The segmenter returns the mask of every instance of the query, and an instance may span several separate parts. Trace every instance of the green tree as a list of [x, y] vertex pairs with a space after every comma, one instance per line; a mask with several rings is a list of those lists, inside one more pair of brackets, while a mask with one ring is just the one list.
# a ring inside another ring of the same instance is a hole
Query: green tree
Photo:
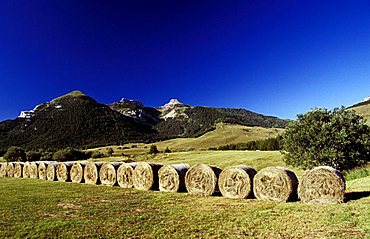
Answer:
[[171, 153], [171, 151], [167, 146], [164, 152], [165, 153]]
[[365, 119], [357, 115], [352, 111], [348, 111], [343, 107], [337, 108], [331, 111], [326, 109], [315, 109], [304, 114], [297, 115], [297, 120], [290, 123], [283, 135], [283, 148], [284, 160], [287, 164], [307, 169], [317, 166], [324, 165], [331, 166], [339, 170], [347, 170], [364, 164], [369, 161], [370, 155], [370, 138], [369, 140], [370, 129], [365, 123]]
[[78, 150], [71, 148], [67, 148], [65, 149], [59, 150], [54, 153], [52, 157], [53, 160], [62, 162], [65, 161], [70, 161], [83, 160], [87, 158], [85, 153], [82, 152]]
[[31, 150], [32, 151], [27, 151], [26, 156], [27, 156], [27, 160], [30, 161], [39, 161], [42, 155], [39, 152]]
[[12, 146], [7, 151], [3, 156], [4, 159], [9, 162], [18, 161], [26, 161], [27, 158], [26, 155], [25, 151], [21, 148], [20, 147]]
[[155, 154], [159, 153], [159, 150], [158, 150], [156, 145], [151, 145], [151, 146], [148, 153], [151, 154]]

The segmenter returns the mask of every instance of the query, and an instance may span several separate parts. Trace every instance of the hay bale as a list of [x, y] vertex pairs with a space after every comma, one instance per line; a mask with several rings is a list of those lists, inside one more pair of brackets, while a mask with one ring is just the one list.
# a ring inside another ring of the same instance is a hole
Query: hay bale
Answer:
[[30, 178], [34, 179], [38, 179], [38, 174], [39, 176], [38, 169], [39, 162], [31, 162], [29, 168], [29, 172]]
[[74, 162], [71, 168], [70, 173], [70, 177], [72, 182], [79, 183], [83, 183], [84, 181], [84, 169], [87, 163], [88, 162]]
[[43, 180], [47, 180], [47, 169], [48, 165], [52, 163], [56, 163], [56, 161], [40, 161], [38, 167], [38, 178]]
[[296, 176], [293, 172], [288, 169], [281, 167], [268, 167], [258, 171], [253, 180], [254, 186], [253, 188], [255, 197], [260, 200], [271, 201], [285, 202], [295, 200], [297, 197], [297, 192], [298, 180]]
[[101, 184], [107, 186], [113, 186], [117, 184], [117, 170], [122, 163], [123, 162], [107, 162], [102, 165], [99, 172], [99, 176]]
[[16, 162], [14, 165], [14, 177], [19, 178], [21, 178], [23, 174], [23, 169], [24, 163], [22, 162]]
[[7, 175], [7, 163], [1, 163], [0, 166], [0, 177], [6, 177]]
[[56, 170], [57, 172], [58, 163], [56, 162], [54, 163], [50, 163], [46, 168], [46, 179], [49, 181], [57, 181], [58, 179], [57, 180], [57, 175]]
[[56, 173], [58, 181], [62, 182], [66, 182], [70, 181], [70, 170], [74, 162], [59, 162], [56, 169]]
[[160, 168], [158, 172], [159, 182], [159, 189], [160, 191], [169, 192], [175, 192], [184, 191], [186, 190], [185, 183], [185, 175], [189, 168], [189, 165], [185, 164], [177, 164], [173, 165], [166, 165]]
[[218, 186], [218, 177], [222, 170], [217, 167], [204, 164], [196, 164], [189, 168], [186, 174], [185, 179], [185, 183], [187, 191], [191, 194], [195, 195], [206, 196], [210, 196], [214, 194], [219, 191]]
[[86, 184], [100, 184], [99, 175], [99, 171], [101, 167], [104, 163], [102, 162], [89, 162], [85, 165], [84, 172], [84, 179]]
[[14, 177], [14, 164], [13, 162], [9, 162], [8, 164], [7, 162], [6, 175], [9, 177]]
[[137, 163], [123, 163], [118, 167], [117, 172], [117, 181], [119, 186], [123, 188], [132, 188], [133, 186], [133, 174], [134, 170], [137, 165]]
[[225, 197], [230, 198], [253, 198], [253, 179], [257, 172], [253, 168], [242, 165], [237, 165], [239, 166], [234, 166], [228, 167], [222, 171], [219, 177], [218, 183], [221, 194]]
[[25, 162], [23, 166], [23, 178], [30, 178], [30, 162]]
[[6, 176], [9, 177], [14, 177], [14, 163], [12, 162], [8, 162], [6, 165], [6, 169], [5, 167], [6, 172]]
[[162, 166], [161, 164], [149, 163], [144, 162], [140, 162], [134, 170], [133, 177], [133, 183], [135, 188], [141, 190], [158, 190], [158, 171]]
[[299, 197], [302, 203], [319, 204], [328, 204], [343, 203], [345, 194], [346, 183], [344, 178], [342, 174], [337, 170], [331, 167], [326, 166], [322, 166], [306, 171], [302, 177], [298, 190]]

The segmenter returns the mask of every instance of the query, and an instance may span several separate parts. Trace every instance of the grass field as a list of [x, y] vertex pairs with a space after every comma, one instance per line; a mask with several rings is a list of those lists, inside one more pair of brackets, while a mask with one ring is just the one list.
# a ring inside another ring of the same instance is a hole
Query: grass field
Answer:
[[367, 118], [367, 124], [370, 125], [370, 106], [368, 105], [362, 105], [364, 106], [360, 106], [353, 108], [353, 110], [360, 115], [362, 115], [366, 120]]
[[[216, 125], [216, 129], [196, 138], [178, 138], [154, 143], [160, 151], [164, 151], [168, 147], [172, 151], [180, 151], [201, 150], [208, 149], [211, 147], [216, 147], [228, 144], [245, 143], [251, 141], [265, 139], [275, 137], [282, 133], [285, 129], [275, 128], [252, 127], [237, 125], [233, 125], [220, 123]], [[111, 146], [114, 151], [114, 155], [122, 155], [120, 154], [133, 155], [147, 153], [151, 144], [146, 144], [138, 143], [136, 144], [128, 144], [121, 146]], [[107, 147], [102, 147], [89, 150], [99, 150], [106, 153]], [[118, 149], [122, 147], [128, 147], [128, 149]]]
[[[0, 178], [0, 190], [1, 194], [0, 207], [0, 238], [142, 238], [370, 238], [370, 177], [362, 172], [359, 178], [347, 182], [347, 203], [339, 205], [304, 205], [297, 202], [284, 203], [262, 202], [255, 199], [233, 200], [218, 196], [212, 197], [198, 197], [183, 193], [166, 193], [154, 191], [138, 191], [134, 189], [128, 189], [80, 184], [54, 182], [32, 179]], [[157, 162], [165, 164], [180, 163], [194, 164], [200, 162], [216, 165], [222, 168], [231, 165], [243, 164], [251, 166], [258, 170], [267, 166], [284, 165], [280, 152], [240, 151], [190, 151], [154, 155], [141, 154], [134, 156], [134, 160]], [[113, 157], [98, 160], [111, 161], [127, 160], [127, 157]], [[302, 170], [290, 167], [300, 178]]]
[[348, 190], [353, 200], [341, 205], [303, 205], [297, 202], [287, 203], [262, 202], [254, 199], [242, 200], [234, 200], [221, 197], [198, 197], [189, 195], [185, 193], [165, 193], [153, 191], [147, 192], [120, 188], [68, 183], [52, 182], [33, 179], [0, 178], [0, 189], [1, 193], [0, 208], [0, 238], [134, 238], [314, 238], [370, 238], [370, 176], [348, 182]]

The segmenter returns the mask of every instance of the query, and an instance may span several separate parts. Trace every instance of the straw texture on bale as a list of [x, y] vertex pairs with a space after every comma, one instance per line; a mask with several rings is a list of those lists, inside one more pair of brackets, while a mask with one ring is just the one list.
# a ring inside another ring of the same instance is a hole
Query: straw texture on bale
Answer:
[[41, 161], [40, 163], [39, 161], [38, 170], [38, 175], [39, 179], [46, 180], [47, 180], [47, 166], [52, 163], [57, 163], [54, 161]]
[[84, 172], [84, 179], [86, 184], [100, 184], [99, 173], [99, 171], [101, 167], [104, 163], [100, 162], [89, 162], [85, 165]]
[[39, 175], [38, 171], [38, 167], [39, 163], [37, 162], [32, 162], [30, 163], [29, 172], [30, 178], [37, 179]]
[[46, 176], [47, 174], [47, 180], [52, 181], [56, 181], [57, 179], [56, 171], [58, 164], [59, 163], [51, 163], [47, 165]]
[[7, 173], [7, 163], [1, 163], [0, 166], [0, 177], [6, 177]]
[[23, 178], [30, 178], [30, 162], [25, 162], [23, 166]]
[[298, 180], [295, 174], [291, 171], [285, 168], [281, 167], [268, 167], [259, 171], [255, 176], [253, 181], [254, 183], [253, 187], [256, 198], [260, 200], [271, 201], [285, 202], [294, 200], [297, 198], [297, 194]]
[[159, 189], [160, 191], [169, 192], [175, 192], [184, 191], [186, 190], [185, 183], [185, 175], [189, 168], [189, 165], [185, 164], [177, 164], [173, 165], [166, 165], [161, 167], [158, 172], [159, 182]]
[[14, 163], [10, 162], [8, 164], [7, 162], [6, 175], [9, 177], [14, 177]]
[[84, 169], [87, 163], [88, 162], [74, 162], [71, 168], [70, 173], [70, 177], [72, 182], [79, 183], [83, 183], [84, 181]]
[[133, 172], [135, 168], [137, 165], [137, 163], [123, 163], [118, 167], [117, 172], [117, 181], [119, 186], [123, 188], [132, 188], [133, 186]]
[[66, 182], [70, 181], [70, 170], [73, 164], [73, 162], [59, 162], [56, 169], [56, 173], [58, 181], [62, 182]]
[[340, 203], [344, 202], [345, 191], [346, 185], [345, 180], [342, 174], [337, 170], [331, 167], [325, 166], [321, 166], [305, 172], [303, 176], [298, 189], [298, 193], [302, 203], [321, 204], [331, 204]]
[[14, 177], [18, 178], [22, 177], [23, 173], [23, 169], [24, 163], [22, 162], [17, 162], [15, 163], [14, 164]]
[[122, 163], [120, 162], [107, 162], [102, 165], [99, 172], [99, 176], [101, 184], [107, 186], [113, 186], [117, 184], [117, 170]]
[[144, 162], [140, 162], [134, 170], [133, 177], [133, 183], [135, 188], [141, 190], [158, 190], [158, 173], [159, 169], [163, 166], [160, 164], [148, 163]]
[[204, 164], [196, 164], [189, 168], [186, 174], [185, 179], [186, 188], [189, 193], [194, 195], [207, 196], [215, 195], [214, 194], [219, 191], [218, 186], [218, 177], [222, 170], [217, 167]]
[[253, 198], [253, 179], [256, 173], [257, 173], [255, 169], [243, 165], [239, 165], [235, 166], [228, 167], [221, 172], [218, 183], [221, 194], [226, 197], [231, 198]]

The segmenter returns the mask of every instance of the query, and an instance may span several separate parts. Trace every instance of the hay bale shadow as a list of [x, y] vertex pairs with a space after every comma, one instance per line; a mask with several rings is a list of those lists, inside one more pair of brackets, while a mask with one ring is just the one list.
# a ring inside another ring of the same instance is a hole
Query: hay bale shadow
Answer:
[[370, 191], [361, 191], [359, 192], [349, 192], [345, 193], [345, 202], [353, 201], [354, 200], [358, 200], [365, 197], [369, 197], [370, 195]]

